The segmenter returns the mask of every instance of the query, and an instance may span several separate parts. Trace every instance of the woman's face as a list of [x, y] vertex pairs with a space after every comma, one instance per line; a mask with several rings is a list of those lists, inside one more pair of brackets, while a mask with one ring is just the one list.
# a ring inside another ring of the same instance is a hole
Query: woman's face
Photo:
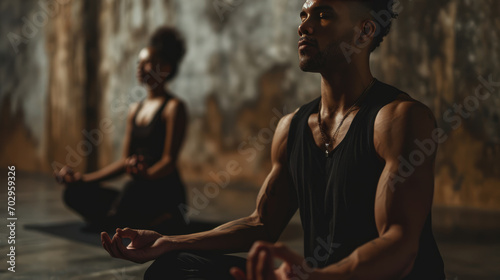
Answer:
[[165, 81], [165, 78], [169, 76], [171, 70], [171, 66], [167, 63], [163, 63], [156, 57], [154, 48], [148, 47], [142, 49], [139, 54], [138, 59], [137, 78], [140, 83], [152, 89], [160, 85], [163, 85]]

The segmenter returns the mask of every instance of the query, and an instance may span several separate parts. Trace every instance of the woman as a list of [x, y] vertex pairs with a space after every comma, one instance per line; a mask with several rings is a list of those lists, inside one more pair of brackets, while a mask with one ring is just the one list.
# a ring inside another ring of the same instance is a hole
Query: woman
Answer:
[[[122, 158], [112, 164], [92, 173], [82, 174], [72, 171], [67, 165], [56, 175], [58, 181], [66, 185], [64, 200], [68, 206], [83, 216], [88, 223], [88, 230], [112, 229], [123, 226], [155, 229], [161, 231], [167, 227], [169, 234], [181, 228], [184, 223], [184, 218], [179, 206], [185, 202], [185, 190], [177, 169], [177, 158], [185, 136], [187, 116], [185, 104], [167, 90], [167, 83], [176, 75], [179, 64], [185, 52], [185, 43], [177, 31], [167, 27], [161, 27], [152, 35], [148, 46], [140, 51], [137, 75], [138, 80], [147, 88], [148, 94], [144, 100], [131, 106], [128, 116]], [[99, 182], [127, 172], [132, 178], [125, 186], [123, 191], [119, 192], [102, 187]]]

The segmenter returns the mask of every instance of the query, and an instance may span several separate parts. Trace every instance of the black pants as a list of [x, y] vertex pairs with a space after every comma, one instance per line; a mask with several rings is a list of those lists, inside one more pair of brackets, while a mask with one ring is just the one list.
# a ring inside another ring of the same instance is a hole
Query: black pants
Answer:
[[170, 252], [155, 260], [145, 273], [144, 280], [213, 280], [234, 280], [229, 271], [233, 267], [238, 267], [245, 271], [246, 263], [246, 259], [235, 256], [219, 254], [208, 252]]
[[178, 183], [172, 180], [164, 181], [145, 181], [131, 180], [125, 185], [124, 190], [120, 192], [102, 187], [99, 183], [88, 183], [78, 182], [67, 185], [63, 195], [63, 198], [66, 205], [78, 213], [88, 222], [92, 229], [97, 231], [104, 230], [113, 230], [117, 227], [126, 227], [148, 229], [156, 230], [162, 233], [166, 233], [173, 234], [184, 231], [185, 222], [179, 207], [180, 203], [185, 203], [185, 196], [184, 187]]

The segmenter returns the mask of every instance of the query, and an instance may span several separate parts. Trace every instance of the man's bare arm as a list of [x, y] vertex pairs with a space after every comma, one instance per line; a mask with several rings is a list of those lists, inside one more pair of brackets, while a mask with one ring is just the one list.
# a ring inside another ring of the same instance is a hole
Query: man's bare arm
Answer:
[[[114, 257], [121, 258], [141, 263], [154, 259], [169, 251], [178, 250], [208, 250], [226, 253], [247, 251], [255, 241], [260, 240], [275, 242], [297, 209], [296, 198], [290, 187], [290, 179], [286, 161], [287, 157], [287, 140], [290, 123], [293, 115], [286, 115], [278, 124], [273, 140], [271, 152], [272, 164], [272, 169], [263, 184], [257, 198], [256, 208], [254, 212], [248, 216], [222, 225], [209, 231], [185, 235], [173, 236], [164, 236], [152, 231], [125, 229], [118, 229], [112, 241], [104, 231], [101, 235], [103, 247]], [[123, 247], [122, 238], [130, 238], [133, 242], [127, 247]]]
[[277, 127], [273, 140], [271, 152], [272, 168], [262, 186], [257, 198], [255, 211], [249, 216], [233, 221], [229, 222], [209, 231], [182, 236], [164, 237], [168, 241], [166, 247], [167, 251], [171, 249], [170, 243], [174, 244], [174, 249], [189, 250], [214, 250], [227, 253], [236, 252], [247, 251], [256, 240], [264, 240], [274, 242], [278, 239], [281, 233], [297, 209], [296, 199], [290, 189], [289, 173], [286, 162], [287, 158], [286, 151], [287, 138], [292, 115], [288, 115], [281, 119]]
[[435, 125], [435, 121], [429, 109], [420, 103], [410, 100], [401, 100], [390, 104], [382, 109], [377, 117], [375, 126], [374, 141], [378, 155], [386, 162], [378, 184], [375, 205], [375, 218], [379, 237], [357, 248], [351, 255], [339, 262], [323, 269], [319, 270], [318, 279], [326, 278], [337, 279], [401, 279], [411, 271], [416, 256], [418, 252], [419, 238], [432, 204], [434, 184], [434, 170], [435, 152], [426, 158], [422, 164], [414, 167], [414, 172], [402, 179], [396, 180], [400, 163], [400, 155], [407, 160], [411, 152], [418, 149], [415, 143], [416, 139], [422, 140], [431, 138]]

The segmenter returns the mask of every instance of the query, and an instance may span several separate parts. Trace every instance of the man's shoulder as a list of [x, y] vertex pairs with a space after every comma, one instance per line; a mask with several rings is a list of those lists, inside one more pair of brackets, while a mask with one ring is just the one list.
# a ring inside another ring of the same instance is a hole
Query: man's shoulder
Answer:
[[396, 151], [396, 153], [400, 153], [407, 147], [411, 146], [414, 141], [418, 139], [425, 139], [431, 136], [436, 127], [436, 120], [430, 108], [421, 102], [402, 92], [395, 97], [395, 99], [383, 107], [378, 113], [375, 120], [374, 129], [374, 144], [379, 155], [388, 154], [383, 151]]
[[300, 106], [292, 113], [290, 113], [284, 116], [281, 120], [282, 123], [283, 121], [283, 125], [286, 129], [288, 131], [294, 119], [301, 118], [308, 118], [311, 112], [312, 111], [316, 108], [317, 108], [320, 101], [320, 97], [318, 97]]
[[286, 139], [288, 136], [293, 119], [298, 111], [301, 110], [299, 106], [294, 112], [284, 115], [280, 120], [276, 129], [275, 135], [282, 136], [278, 138], [282, 138]]
[[431, 109], [423, 103], [413, 98], [404, 92], [400, 91], [393, 100], [381, 108], [378, 114], [376, 119], [376, 124], [383, 120], [388, 118], [391, 119], [412, 119], [422, 117], [429, 117], [435, 121], [435, 119]]

